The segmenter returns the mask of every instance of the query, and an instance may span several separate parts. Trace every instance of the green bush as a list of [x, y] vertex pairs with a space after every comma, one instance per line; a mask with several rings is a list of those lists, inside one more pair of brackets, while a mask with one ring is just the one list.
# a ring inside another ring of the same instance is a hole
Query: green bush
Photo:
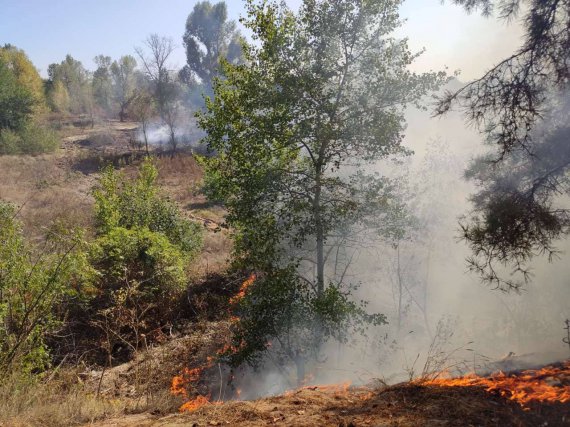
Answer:
[[83, 242], [79, 234], [71, 234], [50, 238], [40, 253], [29, 246], [24, 240], [20, 224], [15, 218], [16, 212], [13, 206], [0, 201], [0, 383], [4, 372], [11, 371], [27, 373], [44, 369], [50, 362], [46, 344], [46, 336], [58, 326], [60, 317], [54, 315], [65, 299], [78, 293], [80, 287], [89, 282], [92, 272], [86, 261]]
[[99, 295], [90, 303], [95, 312], [91, 324], [99, 328], [105, 338], [102, 342], [102, 347], [107, 353], [109, 365], [118, 356], [116, 348], [127, 346], [129, 358], [149, 332], [159, 329], [171, 322], [176, 314], [177, 301], [187, 282], [186, 266], [199, 252], [202, 242], [202, 226], [184, 218], [175, 204], [159, 196], [156, 184], [157, 170], [148, 158], [143, 164], [137, 179], [129, 181], [109, 167], [103, 171], [99, 187], [95, 192], [95, 210], [98, 236], [93, 246], [91, 257], [93, 267], [97, 270], [100, 276], [96, 283]]
[[92, 261], [101, 278], [99, 287], [101, 292], [110, 294], [130, 284], [136, 283], [139, 290], [145, 294], [145, 298], [150, 302], [158, 298], [168, 298], [182, 289], [186, 285], [185, 265], [186, 257], [181, 250], [170, 242], [166, 236], [145, 228], [128, 229], [120, 227], [116, 227], [98, 238], [93, 245], [92, 254]]
[[147, 228], [151, 231], [164, 234], [171, 243], [177, 246], [191, 258], [197, 255], [202, 245], [202, 226], [183, 217], [178, 207], [172, 202], [159, 196], [156, 182], [157, 170], [150, 159], [146, 159], [140, 169], [138, 178], [133, 181], [126, 181], [110, 167], [104, 169], [100, 184], [100, 188], [95, 191], [96, 208], [96, 220], [99, 233], [105, 234], [116, 227], [133, 228]]
[[29, 123], [17, 131], [4, 129], [0, 133], [0, 155], [8, 155], [25, 154], [34, 155], [52, 152], [56, 150], [59, 143], [59, 139], [56, 133], [52, 130], [33, 123]]

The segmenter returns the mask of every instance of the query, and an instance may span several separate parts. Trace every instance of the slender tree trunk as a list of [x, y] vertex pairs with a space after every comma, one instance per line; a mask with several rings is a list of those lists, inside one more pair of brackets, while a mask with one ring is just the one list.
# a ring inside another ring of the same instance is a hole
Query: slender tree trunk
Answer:
[[149, 154], [149, 148], [147, 132], [147, 126], [146, 121], [143, 121], [142, 123], [142, 127], [145, 145], [146, 155], [148, 158]]
[[320, 165], [317, 169], [316, 178], [316, 187], [314, 201], [314, 211], [316, 230], [317, 267], [317, 295], [320, 296], [324, 293], [325, 282], [324, 273], [324, 243], [325, 239], [324, 232], [324, 226], [322, 218], [321, 205], [321, 192], [322, 182], [321, 184], [322, 172]]
[[397, 249], [397, 269], [398, 291], [398, 320], [397, 327], [399, 332], [401, 328], [402, 318], [402, 307], [403, 289], [401, 273], [400, 247], [400, 245], [398, 242]]
[[297, 371], [297, 385], [298, 387], [302, 387], [304, 385], [304, 381], [306, 376], [305, 367], [305, 359], [301, 353], [297, 351], [297, 354], [295, 358], [295, 363]]

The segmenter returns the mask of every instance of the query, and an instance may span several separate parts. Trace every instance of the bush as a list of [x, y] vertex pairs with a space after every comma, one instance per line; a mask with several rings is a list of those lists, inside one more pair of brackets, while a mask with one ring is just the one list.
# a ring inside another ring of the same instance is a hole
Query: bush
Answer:
[[[104, 170], [100, 182], [100, 187], [95, 193], [95, 206], [98, 236], [93, 247], [91, 258], [93, 266], [101, 275], [97, 283], [98, 297], [90, 303], [95, 312], [92, 322], [103, 334], [102, 347], [106, 352], [110, 366], [113, 358], [127, 359], [137, 350], [148, 334], [169, 324], [177, 313], [176, 303], [186, 284], [186, 265], [199, 252], [202, 242], [202, 227], [184, 218], [175, 204], [159, 196], [156, 184], [157, 170], [148, 158], [142, 166], [137, 180], [125, 180], [110, 167]], [[126, 354], [120, 354], [126, 345]]]
[[52, 152], [56, 150], [59, 143], [59, 139], [56, 133], [52, 130], [33, 123], [29, 123], [21, 129], [17, 131], [4, 129], [0, 133], [0, 155], [8, 155], [25, 154], [34, 155]]
[[98, 296], [90, 302], [95, 311], [90, 323], [97, 327], [103, 334], [101, 345], [111, 366], [113, 356], [125, 360], [131, 357], [146, 339], [146, 334], [155, 331], [171, 321], [176, 311], [176, 303], [180, 291], [184, 289], [186, 284], [185, 264], [186, 258], [181, 250], [170, 242], [164, 235], [142, 228], [128, 229], [117, 227], [97, 239], [93, 246], [92, 257], [93, 266], [100, 273], [100, 278], [97, 282]]
[[164, 234], [171, 243], [177, 246], [191, 258], [197, 255], [202, 245], [202, 226], [183, 217], [178, 208], [174, 203], [159, 196], [156, 184], [157, 170], [150, 159], [146, 159], [139, 171], [139, 176], [136, 180], [131, 182], [125, 181], [110, 167], [104, 170], [100, 183], [100, 188], [95, 192], [96, 208], [96, 220], [99, 233], [104, 234], [116, 227], [130, 228], [147, 228], [151, 231]]
[[149, 302], [158, 298], [167, 298], [185, 287], [185, 265], [186, 257], [183, 252], [163, 235], [144, 228], [129, 229], [117, 227], [98, 238], [95, 242], [92, 253], [93, 264], [101, 276], [99, 288], [104, 292], [111, 294], [135, 282], [137, 287], [144, 295]]
[[89, 281], [91, 271], [86, 262], [83, 243], [79, 235], [54, 238], [47, 241], [43, 251], [38, 254], [24, 241], [20, 224], [15, 218], [16, 211], [12, 205], [0, 202], [0, 383], [3, 375], [9, 371], [28, 373], [44, 369], [49, 365], [50, 359], [45, 342], [47, 335], [58, 326], [58, 318], [53, 314], [66, 298], [79, 291], [79, 287], [70, 286], [70, 284], [83, 284]]

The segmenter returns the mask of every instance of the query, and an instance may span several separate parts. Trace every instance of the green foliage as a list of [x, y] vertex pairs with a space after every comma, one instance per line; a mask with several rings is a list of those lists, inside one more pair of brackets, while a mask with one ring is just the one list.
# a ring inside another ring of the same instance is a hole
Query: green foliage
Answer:
[[65, 113], [69, 111], [70, 103], [69, 95], [68, 91], [64, 85], [61, 81], [56, 81], [49, 85], [50, 88], [48, 92], [48, 104], [52, 111], [60, 113]]
[[213, 5], [209, 0], [196, 3], [192, 12], [188, 17], [186, 23], [186, 30], [182, 40], [186, 49], [187, 65], [181, 72], [184, 81], [197, 85], [196, 79], [201, 80], [204, 88], [208, 94], [211, 90], [213, 78], [218, 75], [220, 67], [220, 61], [224, 59], [232, 63], [238, 63], [244, 61], [241, 49], [241, 36], [234, 21], [227, 21], [227, 5], [223, 0]]
[[4, 373], [11, 370], [25, 373], [44, 369], [50, 361], [45, 342], [46, 336], [58, 326], [58, 318], [53, 314], [66, 298], [80, 294], [82, 289], [93, 278], [93, 271], [86, 262], [84, 242], [81, 233], [69, 233], [65, 236], [53, 234], [39, 253], [27, 245], [23, 238], [20, 224], [15, 218], [16, 212], [13, 206], [2, 202], [0, 206], [0, 372]]
[[93, 264], [101, 277], [98, 287], [103, 293], [98, 295], [104, 299], [114, 300], [120, 297], [126, 288], [135, 286], [142, 295], [140, 302], [149, 303], [161, 298], [168, 298], [173, 296], [185, 286], [186, 282], [185, 268], [187, 257], [180, 248], [170, 242], [167, 237], [160, 233], [151, 231], [146, 228], [127, 229], [122, 227], [116, 227], [97, 239], [92, 249], [91, 257]]
[[[53, 99], [54, 97], [53, 92], [56, 88], [57, 83], [60, 82], [67, 92], [69, 105], [69, 112], [76, 114], [81, 114], [90, 113], [91, 109], [92, 95], [91, 85], [87, 71], [83, 66], [81, 62], [76, 60], [68, 54], [64, 60], [58, 64], [49, 64], [48, 71], [49, 78], [47, 86], [48, 90], [48, 96]], [[62, 97], [61, 92], [57, 97]], [[64, 105], [56, 105], [60, 108]]]
[[109, 112], [112, 108], [113, 92], [111, 74], [111, 57], [102, 55], [99, 55], [94, 58], [95, 63], [97, 64], [97, 68], [93, 74], [92, 83], [94, 99], [97, 105], [105, 111]]
[[16, 78], [19, 85], [24, 88], [31, 94], [37, 107], [42, 108], [45, 104], [45, 98], [43, 82], [37, 70], [24, 51], [13, 46], [6, 45], [0, 49], [0, 61], [7, 65]]
[[27, 88], [19, 83], [17, 78], [10, 66], [0, 57], [0, 133], [9, 130], [15, 131], [21, 129], [31, 118], [36, 101], [31, 91]]
[[137, 64], [135, 58], [129, 55], [127, 55], [120, 58], [119, 61], [114, 61], [110, 66], [110, 70], [113, 83], [113, 93], [115, 101], [120, 105], [120, 111], [119, 115], [122, 122], [125, 118], [127, 109], [136, 94], [135, 91], [136, 86], [135, 73], [135, 69]]
[[96, 202], [95, 210], [98, 230], [100, 234], [109, 233], [113, 228], [120, 227], [129, 229], [136, 228], [147, 228], [153, 232], [164, 234], [171, 242], [191, 257], [196, 255], [201, 248], [202, 240], [202, 230], [200, 225], [183, 218], [177, 206], [173, 203], [159, 196], [156, 184], [157, 170], [150, 159], [146, 159], [140, 169], [138, 178], [131, 182], [121, 180], [119, 175], [110, 166], [104, 170], [100, 183], [100, 188], [94, 193]]
[[11, 154], [25, 154], [34, 155], [52, 152], [56, 150], [59, 145], [59, 138], [55, 131], [41, 126], [32, 122], [25, 125], [18, 131], [6, 130], [0, 132], [0, 155]]
[[[351, 246], [350, 237], [358, 234], [370, 239], [399, 239], [408, 222], [395, 184], [381, 175], [366, 173], [364, 168], [385, 159], [394, 159], [411, 154], [401, 144], [405, 127], [404, 110], [407, 104], [420, 105], [421, 98], [447, 80], [444, 73], [415, 74], [408, 68], [418, 55], [410, 52], [406, 40], [395, 39], [392, 34], [400, 25], [397, 0], [335, 1], [305, 0], [297, 15], [278, 2], [249, 0], [245, 25], [253, 34], [255, 42], [244, 46], [245, 64], [222, 63], [222, 75], [214, 84], [215, 97], [206, 101], [207, 112], [199, 115], [199, 124], [207, 133], [204, 141], [217, 155], [205, 160], [207, 193], [212, 199], [223, 201], [228, 210], [227, 221], [236, 230], [235, 266], [259, 272], [266, 295], [263, 303], [242, 317], [245, 327], [260, 327], [266, 321], [269, 334], [288, 343], [282, 350], [290, 358], [307, 350], [306, 342], [317, 344], [329, 338], [339, 339], [334, 328], [355, 327], [357, 319], [373, 321], [382, 318], [366, 318], [360, 304], [350, 305], [348, 297], [351, 287], [339, 272], [350, 268], [350, 261], [340, 261], [337, 254]], [[299, 323], [281, 330], [276, 319], [283, 321]], [[252, 340], [245, 340], [256, 350], [265, 347], [265, 340], [252, 345]]]
[[100, 276], [96, 283], [97, 296], [90, 304], [96, 311], [91, 323], [107, 336], [104, 347], [111, 360], [115, 343], [127, 344], [132, 351], [136, 351], [141, 343], [141, 334], [159, 328], [171, 320], [176, 311], [176, 301], [186, 284], [186, 265], [199, 252], [202, 242], [202, 231], [200, 225], [184, 219], [175, 204], [160, 197], [156, 186], [157, 170], [150, 159], [146, 158], [140, 169], [138, 178], [134, 180], [125, 180], [110, 167], [103, 171], [99, 188], [95, 193], [95, 207], [98, 236], [92, 248], [91, 259], [94, 267]]
[[332, 284], [320, 295], [316, 294], [309, 283], [300, 278], [295, 268], [284, 268], [270, 272], [260, 277], [248, 288], [243, 298], [235, 302], [232, 310], [240, 320], [233, 325], [233, 346], [222, 356], [229, 364], [236, 367], [245, 362], [255, 366], [262, 361], [264, 351], [270, 349], [281, 362], [305, 360], [318, 357], [319, 344], [331, 339], [346, 343], [350, 335], [356, 332], [363, 333], [371, 325], [379, 325], [386, 322], [385, 316], [378, 314], [368, 314], [365, 310], [365, 303], [356, 303], [352, 301], [352, 289], [342, 289]]

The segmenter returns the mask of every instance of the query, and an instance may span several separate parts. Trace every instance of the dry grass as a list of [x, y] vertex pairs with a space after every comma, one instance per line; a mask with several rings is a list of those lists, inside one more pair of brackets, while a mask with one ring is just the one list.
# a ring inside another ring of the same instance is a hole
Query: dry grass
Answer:
[[[100, 368], [92, 370], [84, 366], [63, 369], [47, 379], [32, 384], [15, 376], [0, 382], [0, 426], [58, 426], [81, 425], [112, 417], [143, 412], [159, 414], [172, 413], [181, 404], [180, 399], [170, 395], [169, 386], [172, 377], [184, 367], [203, 362], [229, 335], [226, 323], [211, 323], [192, 324], [192, 328], [179, 338], [165, 337], [165, 344], [139, 353], [131, 362], [102, 372]], [[28, 237], [39, 240], [54, 221], [62, 221], [70, 227], [77, 226], [93, 229], [93, 199], [90, 192], [97, 181], [102, 159], [119, 159], [129, 154], [128, 137], [134, 124], [100, 123], [93, 129], [63, 124], [61, 134], [65, 138], [59, 151], [53, 154], [38, 156], [0, 156], [0, 199], [11, 202], [21, 207], [19, 214]], [[228, 230], [219, 230], [218, 224], [223, 220], [224, 212], [220, 207], [210, 205], [199, 191], [203, 176], [199, 166], [191, 155], [183, 153], [172, 158], [162, 155], [156, 160], [159, 171], [159, 184], [166, 194], [178, 204], [189, 218], [204, 223], [205, 229], [203, 254], [192, 268], [192, 279], [197, 281], [212, 273], [225, 271], [231, 247]], [[138, 161], [135, 157], [135, 162], [121, 166], [127, 175], [135, 173]]]
[[257, 427], [274, 425], [304, 427], [394, 426], [405, 427], [427, 426], [458, 427], [468, 426], [495, 427], [532, 427], [540, 425], [557, 426], [567, 425], [569, 403], [550, 406], [545, 405], [525, 411], [517, 404], [486, 392], [483, 388], [473, 387], [452, 388], [420, 387], [409, 383], [382, 389], [353, 388], [345, 393], [323, 390], [318, 387], [296, 391], [285, 395], [247, 402], [230, 402], [219, 405], [208, 405], [190, 414], [161, 417], [151, 415], [113, 419], [94, 424], [99, 427], [202, 426], [242, 426]]
[[37, 157], [25, 156], [0, 156], [0, 199], [13, 203], [21, 207], [20, 216], [24, 223], [24, 229], [28, 235], [36, 238], [43, 235], [46, 227], [57, 220], [61, 220], [72, 226], [88, 227], [91, 223], [92, 199], [90, 195], [91, 180], [79, 174], [71, 172], [62, 167], [60, 159], [57, 155], [46, 155]]
[[172, 377], [180, 372], [183, 367], [205, 363], [206, 357], [214, 352], [226, 342], [228, 334], [228, 322], [211, 322], [194, 325], [192, 330], [187, 334], [178, 338], [168, 339], [164, 345], [147, 349], [138, 353], [133, 361], [105, 370], [92, 370], [83, 365], [49, 372], [45, 375], [45, 380], [33, 383], [28, 379], [13, 376], [0, 384], [0, 426], [29, 427], [41, 426], [58, 427], [88, 424], [101, 420], [133, 414], [148, 413], [164, 415], [175, 412], [181, 404], [180, 398], [171, 395], [169, 390]]

